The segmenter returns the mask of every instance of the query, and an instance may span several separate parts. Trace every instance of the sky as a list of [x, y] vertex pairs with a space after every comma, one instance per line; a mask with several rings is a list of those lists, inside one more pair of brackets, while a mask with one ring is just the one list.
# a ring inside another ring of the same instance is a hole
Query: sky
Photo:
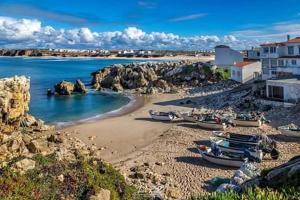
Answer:
[[300, 0], [122, 0], [45, 0], [0, 0], [0, 48], [88, 48], [123, 49], [190, 50], [212, 49], [215, 45], [224, 44], [229, 45], [236, 49], [247, 49], [265, 42], [284, 41], [288, 33], [293, 37], [300, 36]]

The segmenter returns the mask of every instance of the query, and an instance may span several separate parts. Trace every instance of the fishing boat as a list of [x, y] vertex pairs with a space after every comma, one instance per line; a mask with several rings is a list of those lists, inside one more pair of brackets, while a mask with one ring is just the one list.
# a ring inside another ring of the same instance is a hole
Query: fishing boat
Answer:
[[[252, 149], [258, 149], [262, 150], [264, 154], [270, 154], [273, 160], [274, 159], [275, 160], [279, 158], [280, 153], [277, 149], [277, 145], [276, 141], [269, 138], [268, 136], [264, 135], [247, 135], [235, 133], [230, 133], [228, 132], [226, 133], [218, 131], [213, 131], [213, 135], [221, 140], [224, 140], [224, 142], [219, 142], [224, 144], [227, 142], [231, 143], [229, 147], [238, 148], [242, 148], [249, 147]], [[217, 145], [223, 147], [223, 151], [234, 151], [237, 149], [232, 149], [225, 148], [228, 143], [225, 145]], [[217, 140], [219, 139], [214, 139]]]
[[205, 120], [197, 120], [196, 123], [201, 127], [205, 129], [218, 130], [225, 130], [227, 126], [226, 125], [226, 124], [221, 122], [217, 122], [214, 120], [207, 120], [203, 119]]
[[278, 127], [278, 130], [280, 130], [281, 134], [289, 137], [296, 137], [300, 138], [300, 127], [295, 126], [293, 127], [292, 127], [288, 125], [284, 126], [282, 126]]
[[162, 112], [150, 110], [149, 113], [152, 119], [160, 121], [172, 121], [176, 119], [177, 118], [175, 113], [171, 112]]
[[248, 158], [242, 157], [233, 157], [222, 155], [223, 154], [217, 155], [214, 153], [212, 148], [209, 148], [203, 145], [202, 145], [200, 146], [199, 146], [198, 150], [202, 157], [204, 159], [212, 163], [219, 165], [231, 167], [241, 167], [244, 163], [248, 161]]
[[256, 144], [254, 143], [245, 143], [234, 141], [227, 140], [226, 138], [219, 138], [215, 137], [217, 138], [211, 138], [211, 146], [215, 146], [221, 150], [223, 152], [234, 153], [238, 153], [240, 154], [246, 151], [247, 150], [249, 150], [257, 152], [258, 154], [262, 153], [263, 155], [267, 154], [271, 154], [270, 155], [273, 160], [277, 160], [279, 157], [280, 153], [272, 142], [268, 144], [269, 143], [265, 143], [263, 146], [261, 142], [260, 142]]
[[243, 144], [238, 142], [230, 141], [229, 141], [225, 139], [217, 138], [210, 138], [211, 146], [216, 146], [221, 149], [220, 150], [224, 152], [235, 153], [243, 153], [246, 149], [250, 149], [259, 150], [258, 146], [254, 144]]
[[219, 138], [223, 138], [229, 141], [233, 142], [237, 142], [241, 144], [256, 145], [258, 145], [261, 139], [261, 136], [257, 135], [247, 135], [235, 133], [228, 132], [214, 131], [213, 130], [213, 135]]

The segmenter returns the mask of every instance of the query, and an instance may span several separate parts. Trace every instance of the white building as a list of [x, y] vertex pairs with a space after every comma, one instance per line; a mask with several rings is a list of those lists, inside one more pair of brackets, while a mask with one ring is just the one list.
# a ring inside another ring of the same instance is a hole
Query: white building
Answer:
[[289, 75], [300, 75], [300, 37], [297, 37], [291, 40], [288, 35], [288, 40], [285, 42], [276, 43], [262, 44], [261, 49], [260, 55], [262, 64], [263, 74], [263, 79], [267, 79], [281, 77]]
[[267, 97], [273, 100], [283, 101], [284, 102], [300, 102], [300, 79], [294, 78], [293, 79], [273, 80], [268, 80], [266, 81]]
[[243, 55], [238, 51], [232, 49], [228, 46], [222, 45], [220, 45], [215, 47], [215, 65], [217, 65], [219, 67], [225, 67], [229, 68], [234, 65], [234, 63], [242, 62], [243, 60]]
[[241, 83], [247, 83], [258, 79], [261, 77], [262, 69], [261, 62], [257, 61], [243, 61], [237, 63], [232, 66], [231, 67], [231, 79]]
[[260, 48], [253, 48], [250, 50], [246, 50], [245, 53], [245, 58], [251, 60], [260, 60]]

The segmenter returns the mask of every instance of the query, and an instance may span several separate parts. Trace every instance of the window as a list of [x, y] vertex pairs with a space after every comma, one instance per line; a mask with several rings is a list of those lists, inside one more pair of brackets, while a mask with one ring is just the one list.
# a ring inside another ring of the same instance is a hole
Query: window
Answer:
[[290, 55], [294, 55], [294, 46], [288, 46], [288, 54]]
[[263, 50], [264, 53], [268, 53], [269, 52], [269, 48], [268, 47], [264, 47]]
[[297, 61], [295, 60], [293, 60], [291, 61], [292, 65], [296, 65], [297, 63]]
[[235, 76], [235, 70], [232, 70], [232, 75]]
[[271, 67], [276, 67], [277, 65], [277, 59], [270, 59], [271, 63]]
[[278, 60], [278, 66], [284, 66], [284, 60]]
[[269, 84], [268, 89], [268, 97], [271, 98], [279, 99], [283, 100], [284, 98], [284, 96], [283, 87], [279, 86], [270, 86]]
[[270, 47], [270, 53], [276, 53], [276, 47]]
[[262, 66], [265, 67], [269, 67], [269, 59], [262, 59]]
[[241, 72], [239, 71], [237, 71], [237, 76], [240, 77], [241, 77]]

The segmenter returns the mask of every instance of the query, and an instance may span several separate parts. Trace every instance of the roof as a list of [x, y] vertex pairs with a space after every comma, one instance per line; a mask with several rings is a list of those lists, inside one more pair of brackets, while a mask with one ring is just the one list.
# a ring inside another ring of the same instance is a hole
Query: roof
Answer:
[[258, 61], [241, 61], [243, 62], [239, 62], [234, 65], [235, 67], [239, 67], [242, 68], [246, 66], [254, 63]]
[[300, 37], [296, 37], [296, 38], [290, 40], [285, 43], [300, 43]]
[[268, 43], [262, 44], [259, 46], [284, 46], [286, 44], [296, 43], [300, 43], [300, 37], [296, 37], [296, 38], [291, 39], [285, 42], [280, 42]]

